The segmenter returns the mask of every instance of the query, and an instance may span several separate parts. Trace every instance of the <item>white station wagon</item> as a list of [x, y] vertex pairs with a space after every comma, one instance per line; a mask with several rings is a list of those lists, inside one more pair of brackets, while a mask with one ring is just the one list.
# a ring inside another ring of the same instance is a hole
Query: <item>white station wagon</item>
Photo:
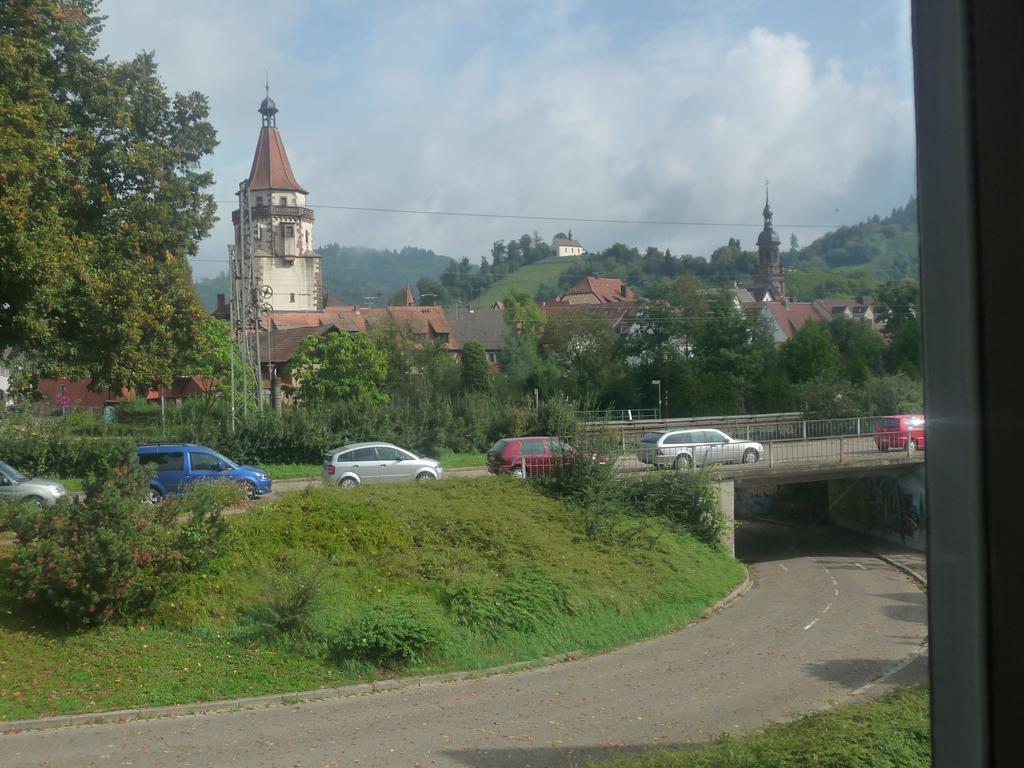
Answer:
[[662, 467], [671, 466], [678, 470], [724, 463], [756, 463], [764, 452], [763, 445], [757, 442], [736, 440], [716, 429], [679, 429], [654, 431], [644, 434], [638, 446], [637, 457], [641, 463]]

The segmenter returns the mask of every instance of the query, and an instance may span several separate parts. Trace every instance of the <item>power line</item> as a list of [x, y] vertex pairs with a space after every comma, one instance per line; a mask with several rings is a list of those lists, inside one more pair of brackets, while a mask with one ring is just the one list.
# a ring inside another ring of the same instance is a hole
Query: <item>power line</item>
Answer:
[[[524, 220], [556, 222], [574, 222], [608, 224], [713, 227], [728, 227], [763, 228], [762, 224], [746, 222], [726, 222], [704, 221], [624, 219], [571, 216], [560, 216], [461, 211], [450, 211], [341, 205], [337, 204], [304, 205], [310, 209], [339, 210], [343, 211], [455, 217]], [[829, 229], [844, 225], [835, 223], [827, 224], [801, 223], [777, 223], [776, 228], [798, 228]], [[237, 204], [235, 200], [216, 200], [220, 204]]]

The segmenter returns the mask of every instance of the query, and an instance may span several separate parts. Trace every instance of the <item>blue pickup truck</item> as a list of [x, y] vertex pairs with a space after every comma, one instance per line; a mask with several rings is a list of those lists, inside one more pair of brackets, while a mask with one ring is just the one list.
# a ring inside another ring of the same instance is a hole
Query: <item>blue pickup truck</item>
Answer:
[[193, 483], [205, 480], [222, 479], [241, 483], [250, 499], [270, 493], [272, 481], [266, 471], [256, 467], [239, 465], [209, 448], [188, 443], [159, 443], [139, 446], [137, 453], [140, 466], [154, 471], [150, 481], [150, 491], [146, 501], [158, 504], [163, 498], [181, 494]]

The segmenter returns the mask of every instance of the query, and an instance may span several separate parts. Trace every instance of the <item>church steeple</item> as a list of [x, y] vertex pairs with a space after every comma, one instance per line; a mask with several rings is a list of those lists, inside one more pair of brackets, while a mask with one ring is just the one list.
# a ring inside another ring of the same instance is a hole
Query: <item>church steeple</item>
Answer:
[[765, 205], [763, 210], [764, 226], [765, 231], [772, 231], [772, 212], [769, 201], [768, 190], [768, 182], [766, 179], [765, 186]]
[[755, 277], [754, 286], [755, 297], [758, 301], [769, 300], [781, 300], [785, 295], [785, 289], [783, 272], [779, 257], [780, 240], [772, 225], [773, 212], [770, 205], [768, 193], [768, 182], [765, 181], [765, 203], [763, 211], [764, 226], [757, 239], [758, 251], [758, 271]]

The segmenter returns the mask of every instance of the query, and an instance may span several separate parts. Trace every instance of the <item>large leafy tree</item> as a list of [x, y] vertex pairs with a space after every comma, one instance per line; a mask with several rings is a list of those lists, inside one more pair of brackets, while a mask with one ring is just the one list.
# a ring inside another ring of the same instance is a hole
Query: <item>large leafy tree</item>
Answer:
[[916, 319], [919, 312], [920, 300], [920, 291], [918, 283], [914, 279], [907, 278], [899, 281], [891, 281], [884, 283], [877, 288], [876, 295], [877, 300], [875, 311], [877, 319], [881, 321], [887, 334], [894, 336], [899, 332], [903, 325]]
[[202, 343], [203, 312], [194, 294], [187, 259], [215, 222], [215, 204], [206, 191], [213, 179], [198, 164], [217, 145], [206, 98], [197, 92], [168, 96], [158, 78], [153, 54], [144, 53], [125, 63], [94, 58], [100, 23], [95, 0], [9, 0], [0, 7], [0, 344], [33, 351], [45, 372], [91, 376], [94, 388], [168, 382]]
[[606, 317], [595, 314], [582, 307], [577, 311], [562, 315], [548, 322], [543, 337], [544, 346], [550, 358], [560, 369], [562, 391], [575, 402], [590, 402], [599, 406], [619, 405], [626, 408], [632, 405], [632, 388], [626, 364], [623, 338], [613, 328]]
[[871, 376], [881, 374], [883, 367], [884, 341], [880, 334], [873, 329], [870, 323], [841, 316], [831, 321], [828, 326], [829, 332], [842, 358], [845, 378], [855, 384], [862, 384]]
[[782, 353], [784, 365], [790, 381], [799, 384], [816, 378], [833, 379], [839, 376], [842, 371], [843, 362], [839, 351], [828, 330], [821, 322], [808, 321], [783, 345]]
[[304, 404], [320, 405], [329, 403], [348, 402], [374, 407], [382, 404], [389, 399], [383, 390], [388, 374], [387, 357], [366, 334], [352, 334], [336, 332], [320, 336], [310, 336], [304, 339], [291, 364], [291, 370], [297, 382], [295, 395]]

